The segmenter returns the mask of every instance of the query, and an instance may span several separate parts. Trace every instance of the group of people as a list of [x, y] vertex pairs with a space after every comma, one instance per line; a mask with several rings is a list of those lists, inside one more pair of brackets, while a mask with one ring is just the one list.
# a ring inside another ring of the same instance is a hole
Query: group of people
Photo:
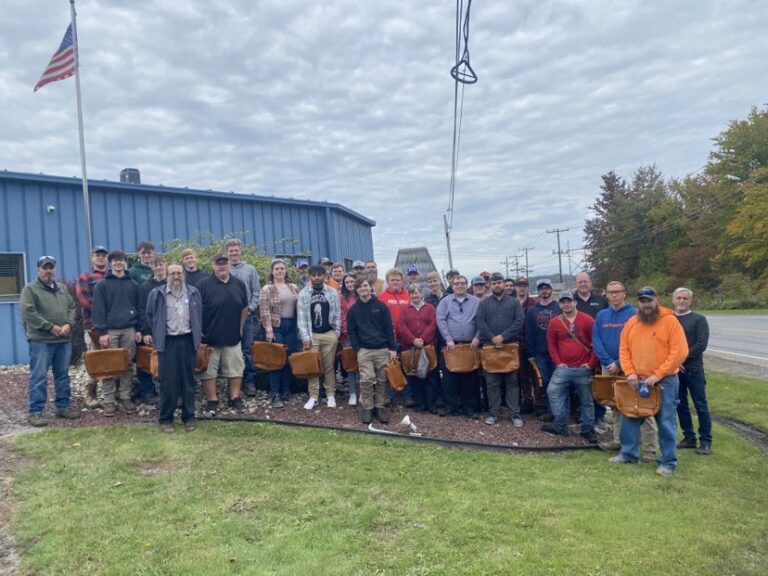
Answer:
[[[212, 260], [213, 274], [200, 271], [195, 250], [182, 251], [182, 263], [167, 263], [148, 241], [137, 245], [138, 262], [128, 269], [126, 253], [97, 246], [92, 253], [91, 270], [78, 277], [77, 288], [88, 348], [125, 348], [133, 358], [137, 343], [153, 346], [159, 357], [159, 377], [137, 370], [139, 401], [159, 404], [160, 429], [172, 433], [174, 412], [180, 403], [185, 429], [195, 430], [195, 365], [197, 349], [205, 343], [210, 351], [206, 370], [198, 376], [206, 398], [204, 413], [215, 416], [220, 406], [215, 379], [226, 378], [229, 407], [239, 413], [246, 409], [241, 395], [253, 393], [257, 373], [250, 350], [254, 338], [284, 344], [289, 354], [302, 350], [319, 349], [324, 373], [308, 380], [307, 411], [321, 406], [321, 384], [327, 408], [337, 408], [338, 377], [346, 378], [349, 405], [360, 405], [362, 422], [388, 422], [390, 403], [400, 399], [416, 410], [475, 418], [486, 409], [485, 424], [496, 426], [505, 415], [514, 427], [523, 427], [522, 412], [534, 412], [547, 434], [568, 435], [572, 399], [577, 403], [581, 434], [588, 442], [598, 443], [596, 432], [606, 432], [606, 409], [592, 400], [591, 377], [596, 372], [625, 376], [630, 386], [660, 386], [662, 401], [657, 417], [640, 420], [614, 414], [612, 441], [600, 445], [607, 450], [620, 450], [611, 462], [626, 463], [656, 459], [658, 474], [671, 475], [677, 466], [676, 448], [697, 448], [702, 455], [711, 453], [711, 423], [707, 406], [702, 355], [709, 339], [706, 318], [690, 310], [692, 291], [681, 287], [673, 293], [674, 311], [660, 306], [655, 289], [646, 286], [637, 292], [638, 310], [626, 302], [626, 288], [618, 281], [609, 282], [603, 295], [594, 291], [588, 273], [578, 274], [574, 290], [562, 291], [555, 300], [552, 281], [541, 278], [536, 284], [537, 297], [530, 296], [528, 279], [483, 273], [471, 279], [451, 269], [444, 280], [434, 271], [422, 279], [417, 266], [390, 269], [381, 280], [375, 261], [354, 261], [351, 272], [325, 258], [312, 267], [305, 259], [296, 261], [301, 277], [292, 283], [285, 260], [274, 258], [264, 287], [254, 267], [242, 261], [242, 242], [232, 238]], [[22, 290], [22, 311], [30, 345], [29, 423], [44, 426], [47, 372], [52, 367], [55, 381], [57, 418], [77, 418], [71, 407], [67, 372], [76, 307], [65, 286], [55, 281], [55, 258], [44, 256], [38, 260], [38, 279]], [[506, 373], [448, 370], [445, 359], [464, 343], [474, 350], [489, 347], [501, 348], [514, 342], [520, 348], [520, 368]], [[102, 382], [102, 400], [97, 398], [97, 382], [87, 382], [84, 400], [86, 407], [102, 406], [104, 416], [137, 411], [131, 396], [131, 369], [113, 380]], [[437, 365], [425, 373], [409, 372], [407, 388], [397, 395], [387, 385], [386, 368], [400, 355], [426, 351], [431, 346], [436, 353]], [[287, 365], [269, 373], [271, 407], [281, 409], [291, 393], [291, 371]], [[359, 373], [347, 373], [339, 366], [337, 351], [345, 346], [355, 349]], [[700, 421], [698, 445], [687, 399], [690, 393]], [[676, 443], [677, 417], [683, 430], [683, 441]]]

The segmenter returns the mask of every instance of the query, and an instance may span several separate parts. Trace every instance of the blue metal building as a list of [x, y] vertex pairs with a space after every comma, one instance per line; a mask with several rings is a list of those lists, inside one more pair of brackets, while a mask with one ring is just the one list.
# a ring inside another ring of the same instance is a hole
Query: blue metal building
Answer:
[[[210, 233], [214, 239], [234, 234], [247, 243], [253, 243], [268, 255], [308, 254], [314, 263], [324, 256], [351, 266], [352, 261], [373, 258], [372, 228], [375, 222], [339, 204], [291, 199], [117, 182], [88, 180], [94, 244], [133, 252], [138, 241], [149, 240], [159, 247], [174, 239], [199, 240], [200, 234]], [[18, 294], [25, 283], [36, 278], [36, 259], [43, 254], [57, 258], [59, 278], [72, 279], [89, 268], [81, 179], [1, 171], [0, 176], [0, 365], [28, 362], [28, 350], [21, 321]]]

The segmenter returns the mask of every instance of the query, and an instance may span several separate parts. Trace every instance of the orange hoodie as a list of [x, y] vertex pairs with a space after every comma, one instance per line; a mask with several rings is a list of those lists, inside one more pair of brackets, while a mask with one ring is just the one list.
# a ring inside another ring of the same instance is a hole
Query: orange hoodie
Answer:
[[642, 378], [653, 374], [660, 378], [678, 373], [680, 367], [688, 356], [688, 348], [685, 334], [680, 323], [675, 316], [672, 310], [660, 306], [660, 317], [654, 324], [650, 325], [639, 322], [636, 315], [629, 319], [622, 330], [620, 340], [620, 363], [625, 375], [636, 374]]

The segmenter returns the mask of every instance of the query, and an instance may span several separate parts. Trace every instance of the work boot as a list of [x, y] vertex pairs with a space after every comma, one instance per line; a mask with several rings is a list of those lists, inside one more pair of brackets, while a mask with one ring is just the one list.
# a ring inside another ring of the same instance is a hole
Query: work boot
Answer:
[[62, 410], [57, 410], [55, 414], [57, 418], [73, 420], [80, 418], [80, 413], [74, 409], [70, 407]]
[[373, 416], [373, 411], [370, 409], [363, 409], [361, 415], [362, 422], [365, 424], [369, 424], [372, 422]]
[[390, 419], [389, 410], [384, 407], [377, 407], [376, 410], [376, 416], [379, 421], [383, 424], [389, 423]]
[[677, 443], [677, 449], [697, 449], [697, 442], [695, 437], [686, 437], [681, 441]]
[[123, 412], [127, 414], [132, 414], [137, 412], [136, 408], [134, 404], [129, 398], [125, 400], [118, 400], [118, 409]]
[[86, 408], [91, 409], [98, 408], [101, 404], [97, 396], [97, 388], [98, 384], [95, 380], [87, 383], [85, 388], [84, 399], [84, 404]]

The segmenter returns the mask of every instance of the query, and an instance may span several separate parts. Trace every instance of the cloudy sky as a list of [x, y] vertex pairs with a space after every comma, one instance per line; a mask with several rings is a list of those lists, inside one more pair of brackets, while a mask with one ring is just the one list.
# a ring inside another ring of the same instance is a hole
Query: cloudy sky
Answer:
[[[77, 3], [88, 172], [90, 178], [117, 180], [122, 167], [139, 167], [143, 182], [338, 202], [375, 220], [374, 245], [380, 268], [394, 262], [398, 247], [427, 246], [439, 268], [448, 268], [442, 218], [449, 203], [454, 84], [449, 74], [455, 55], [455, 3], [447, 1], [295, 0], [81, 0]], [[751, 106], [768, 104], [768, 3], [754, 0], [601, 1], [477, 0], [472, 5], [469, 49], [479, 81], [465, 90], [452, 234], [454, 264], [467, 273], [505, 268], [501, 262], [527, 245], [533, 275], [557, 271], [556, 238], [545, 230], [570, 228], [562, 237], [562, 247], [581, 248], [584, 220], [599, 190], [601, 174], [613, 169], [628, 179], [639, 165], [655, 163], [666, 176], [683, 176], [704, 166], [714, 138], [733, 119], [745, 118]], [[0, 169], [70, 176], [80, 175], [73, 78], [31, 92], [69, 22], [68, 0], [4, 0], [0, 32]], [[577, 266], [583, 254], [576, 251], [563, 267]]]

